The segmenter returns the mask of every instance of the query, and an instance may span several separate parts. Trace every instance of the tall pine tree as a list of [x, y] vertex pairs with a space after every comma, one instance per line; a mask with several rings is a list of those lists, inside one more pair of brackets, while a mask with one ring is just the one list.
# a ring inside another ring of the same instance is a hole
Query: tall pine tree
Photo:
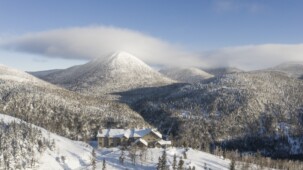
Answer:
[[172, 170], [177, 170], [177, 159], [176, 154], [174, 154], [172, 168], [174, 169]]
[[166, 163], [167, 165], [167, 157], [166, 150], [164, 150], [162, 155], [161, 158], [161, 170], [166, 170], [167, 168]]
[[162, 161], [160, 156], [158, 159], [158, 163], [156, 168], [157, 170], [161, 170], [162, 165]]
[[102, 170], [106, 170], [106, 162], [104, 158], [103, 160], [103, 165]]
[[96, 153], [94, 148], [92, 151], [92, 155], [91, 160], [92, 170], [96, 170]]
[[184, 169], [183, 165], [184, 167], [184, 162], [182, 158], [183, 157], [181, 157], [178, 164], [178, 170], [183, 170]]
[[119, 161], [123, 166], [125, 158], [124, 148], [121, 149], [121, 154], [119, 158]]
[[232, 157], [230, 165], [230, 170], [235, 170], [235, 161], [234, 157]]

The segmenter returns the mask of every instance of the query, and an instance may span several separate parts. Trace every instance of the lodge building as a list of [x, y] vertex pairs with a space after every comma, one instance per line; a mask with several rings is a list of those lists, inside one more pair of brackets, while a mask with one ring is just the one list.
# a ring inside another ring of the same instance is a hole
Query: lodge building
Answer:
[[156, 129], [146, 128], [144, 129], [99, 129], [97, 136], [98, 140], [98, 146], [101, 147], [110, 147], [125, 146], [136, 145], [142, 147], [164, 147], [169, 146], [171, 145], [171, 141], [167, 141], [162, 139], [162, 134], [158, 131]]

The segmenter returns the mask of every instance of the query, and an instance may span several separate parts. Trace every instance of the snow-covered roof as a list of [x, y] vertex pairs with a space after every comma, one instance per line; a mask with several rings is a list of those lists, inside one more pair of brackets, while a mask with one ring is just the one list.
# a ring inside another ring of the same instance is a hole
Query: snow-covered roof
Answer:
[[162, 134], [158, 131], [155, 129], [151, 129], [151, 130], [154, 134], [160, 138], [162, 138]]
[[156, 143], [159, 143], [161, 145], [171, 145], [173, 143], [171, 141], [161, 140]]
[[135, 144], [139, 142], [145, 145], [146, 146], [148, 146], [147, 140], [146, 142], [144, 139], [140, 138], [138, 139], [134, 142]]
[[151, 132], [160, 138], [162, 138], [162, 137], [161, 133], [154, 129], [148, 128], [144, 128], [146, 129], [100, 129], [98, 132], [97, 137], [101, 137], [118, 138], [122, 138], [123, 136], [127, 138], [132, 138], [132, 137], [136, 138], [140, 138], [150, 133]]

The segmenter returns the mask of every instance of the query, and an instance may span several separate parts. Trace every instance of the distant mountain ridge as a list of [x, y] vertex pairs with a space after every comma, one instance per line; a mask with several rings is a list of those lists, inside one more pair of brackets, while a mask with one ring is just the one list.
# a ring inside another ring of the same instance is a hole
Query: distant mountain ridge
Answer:
[[63, 69], [54, 69], [52, 70], [39, 71], [33, 72], [26, 72], [36, 77], [41, 77], [46, 76], [52, 73], [58, 72], [59, 71]]
[[175, 67], [173, 68], [169, 68], [160, 70], [159, 72], [172, 79], [180, 82], [191, 83], [192, 83], [198, 82], [212, 77], [214, 76], [200, 69], [192, 67], [187, 68]]
[[33, 74], [44, 80], [49, 82], [66, 88], [73, 91], [79, 92], [86, 95], [92, 95], [97, 96], [109, 93], [123, 91], [136, 88], [158, 86], [166, 85], [176, 82], [162, 75], [150, 67], [142, 61], [134, 56], [126, 52], [116, 52], [110, 56], [105, 59], [96, 59], [86, 64], [72, 67], [67, 69], [56, 71], [46, 75], [34, 73]]
[[285, 73], [286, 73], [291, 76], [298, 78], [303, 78], [303, 62], [286, 62], [281, 64], [280, 64], [274, 67], [267, 69], [270, 70], [275, 71], [279, 71]]
[[202, 69], [209, 73], [213, 75], [218, 76], [226, 74], [235, 73], [244, 72], [244, 71], [235, 67], [218, 67], [220, 68], [216, 68]]

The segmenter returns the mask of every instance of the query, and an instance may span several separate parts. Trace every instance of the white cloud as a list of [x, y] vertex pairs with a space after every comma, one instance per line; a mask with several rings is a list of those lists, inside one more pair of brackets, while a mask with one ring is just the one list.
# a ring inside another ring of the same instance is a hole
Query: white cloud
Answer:
[[43, 32], [33, 33], [13, 38], [3, 40], [0, 44], [0, 48], [10, 49], [15, 51], [36, 54], [40, 56], [46, 56], [52, 58], [77, 59], [81, 59], [104, 58], [117, 51], [126, 51], [131, 53], [151, 65], [162, 66], [183, 66], [218, 67], [231, 66], [249, 70], [254, 69], [259, 69], [273, 66], [288, 61], [303, 61], [303, 44], [270, 44], [242, 46], [225, 48], [199, 53], [190, 52], [186, 51], [180, 47], [168, 43], [164, 41], [142, 33], [126, 29], [122, 29], [113, 27], [85, 27], [81, 28], [77, 28], [61, 29]]
[[6, 40], [1, 43], [2, 48], [11, 49], [11, 50], [44, 55], [50, 57], [87, 59], [96, 58], [103, 58], [117, 51], [126, 51], [133, 54], [149, 64], [154, 65], [204, 65], [204, 63], [194, 55], [184, 50], [177, 46], [168, 43], [164, 41], [142, 33], [126, 29], [111, 27], [83, 27], [81, 28], [75, 28], [61, 29], [43, 32], [33, 33], [13, 38]]
[[254, 45], [234, 47], [220, 49], [203, 53], [201, 58], [207, 63], [212, 66], [220, 67], [223, 66], [232, 66], [248, 70], [259, 69], [270, 67], [280, 64], [284, 62], [294, 61], [298, 61], [303, 62], [303, 44], [264, 44], [262, 45]]

